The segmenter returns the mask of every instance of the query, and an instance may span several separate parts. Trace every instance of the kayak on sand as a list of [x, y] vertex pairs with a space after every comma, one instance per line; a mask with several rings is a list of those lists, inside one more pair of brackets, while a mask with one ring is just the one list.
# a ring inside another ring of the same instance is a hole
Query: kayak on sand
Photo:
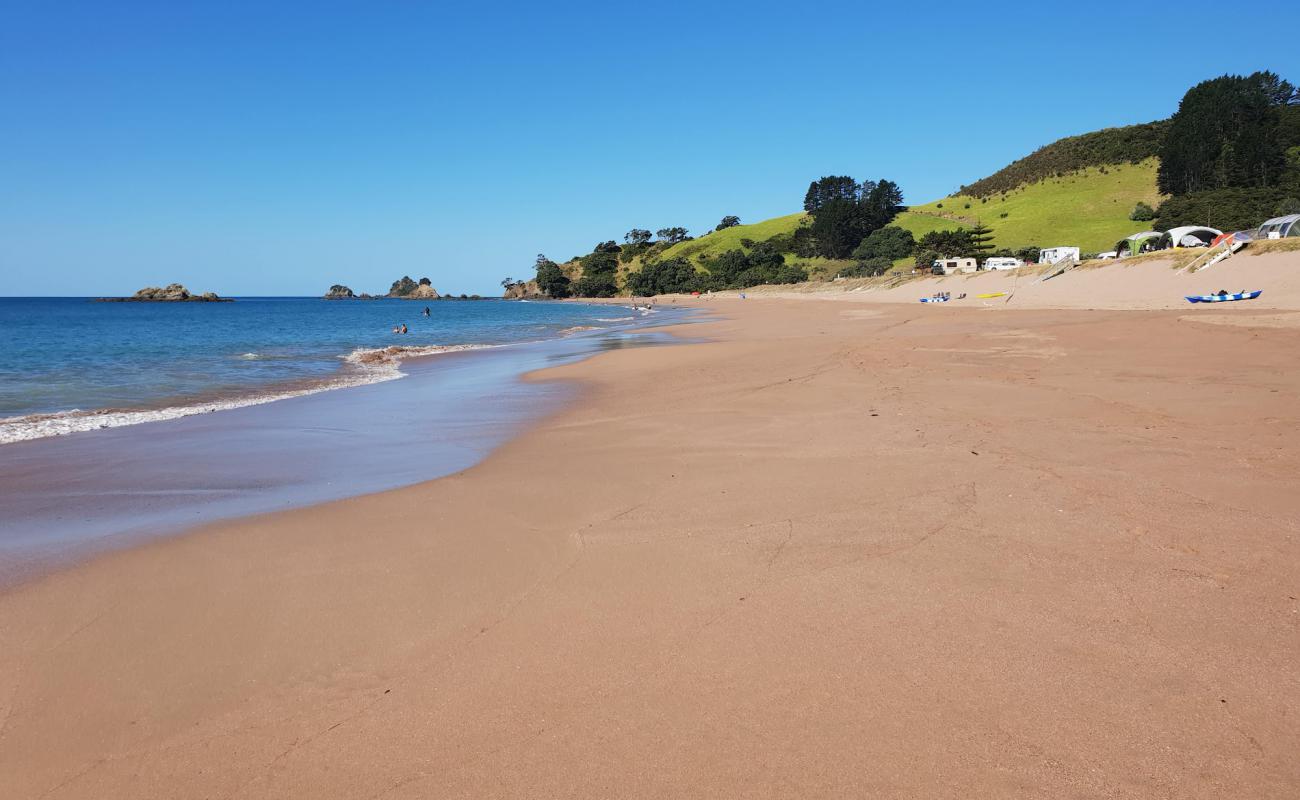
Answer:
[[1245, 291], [1231, 294], [1221, 294], [1186, 296], [1185, 299], [1191, 303], [1210, 303], [1254, 299], [1261, 296], [1262, 290], [1258, 290], [1249, 292]]

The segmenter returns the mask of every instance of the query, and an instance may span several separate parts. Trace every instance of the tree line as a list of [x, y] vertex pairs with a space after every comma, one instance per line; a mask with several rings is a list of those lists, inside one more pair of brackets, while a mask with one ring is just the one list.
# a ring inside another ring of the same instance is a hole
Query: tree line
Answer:
[[[902, 210], [903, 194], [897, 183], [886, 179], [859, 182], [849, 176], [825, 176], [810, 183], [803, 202], [809, 218], [791, 234], [779, 235], [762, 242], [740, 239], [741, 247], [699, 257], [698, 265], [684, 257], [664, 257], [669, 247], [693, 239], [684, 227], [666, 227], [651, 234], [650, 229], [633, 228], [624, 235], [622, 245], [612, 240], [598, 243], [589, 254], [572, 258], [568, 270], [541, 254], [535, 261], [536, 279], [540, 290], [551, 297], [612, 297], [623, 291], [638, 295], [748, 288], [755, 285], [803, 282], [809, 278], [806, 269], [788, 261], [787, 257], [849, 259], [870, 234], [886, 226]], [[641, 258], [641, 269], [627, 274], [620, 287], [619, 266]], [[711, 232], [740, 226], [740, 217], [727, 214]]]
[[1294, 85], [1272, 72], [1261, 71], [1247, 76], [1225, 75], [1197, 84], [1186, 93], [1171, 120], [1159, 152], [1158, 189], [1171, 196], [1155, 210], [1156, 228], [1162, 230], [1186, 224], [1210, 225], [1228, 231], [1255, 227], [1266, 218], [1300, 211], [1300, 94]]

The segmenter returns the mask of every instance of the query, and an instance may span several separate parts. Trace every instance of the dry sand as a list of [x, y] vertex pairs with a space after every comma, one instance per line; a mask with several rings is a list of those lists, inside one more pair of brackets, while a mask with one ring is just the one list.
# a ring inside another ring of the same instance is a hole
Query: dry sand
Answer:
[[713, 342], [608, 353], [543, 375], [586, 382], [584, 399], [465, 473], [408, 489], [232, 523], [103, 558], [0, 595], [0, 785], [4, 798], [899, 797], [1300, 797], [1300, 372], [1300, 330], [1186, 323], [1179, 312], [1083, 312], [750, 300], [711, 303], [726, 319], [689, 329]]
[[[961, 304], [988, 307], [1006, 305], [1017, 308], [1139, 310], [1191, 308], [1184, 296], [1210, 294], [1219, 291], [1264, 290], [1260, 298], [1240, 304], [1255, 309], [1300, 310], [1300, 251], [1268, 251], [1269, 244], [1256, 244], [1211, 267], [1192, 273], [1178, 268], [1176, 262], [1156, 256], [1109, 262], [1089, 262], [1058, 277], [1043, 280], [1051, 268], [1030, 267], [1014, 271], [982, 272], [941, 277], [926, 277], [891, 286], [889, 281], [869, 280], [827, 284], [806, 284], [795, 289], [767, 287], [749, 292], [772, 297], [834, 299], [853, 302], [917, 303], [919, 299], [940, 292], [969, 295]], [[976, 294], [1006, 292], [1009, 297], [978, 299]]]

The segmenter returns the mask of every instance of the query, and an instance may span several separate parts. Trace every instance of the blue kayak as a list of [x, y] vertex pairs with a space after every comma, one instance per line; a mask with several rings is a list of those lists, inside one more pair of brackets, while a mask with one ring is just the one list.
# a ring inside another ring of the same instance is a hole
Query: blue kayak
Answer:
[[1261, 295], [1262, 290], [1219, 295], [1218, 294], [1210, 295], [1185, 296], [1185, 299], [1191, 303], [1199, 303], [1197, 302], [1209, 303], [1244, 300], [1255, 299]]
[[931, 297], [927, 298], [920, 298], [920, 302], [925, 303], [943, 302], [947, 302], [950, 298], [942, 297], [937, 298]]

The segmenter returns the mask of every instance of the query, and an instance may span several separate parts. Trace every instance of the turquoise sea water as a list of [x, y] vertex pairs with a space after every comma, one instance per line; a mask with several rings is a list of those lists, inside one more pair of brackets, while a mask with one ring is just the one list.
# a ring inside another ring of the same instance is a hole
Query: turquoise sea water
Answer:
[[[399, 377], [402, 357], [547, 339], [590, 328], [619, 328], [640, 322], [643, 315], [626, 307], [518, 301], [328, 301], [315, 298], [241, 298], [229, 303], [99, 303], [83, 298], [0, 298], [0, 329], [6, 345], [0, 349], [0, 443], [127, 424], [237, 406], [334, 387], [360, 385]], [[404, 322], [410, 333], [396, 336], [391, 330]]]
[[[217, 520], [295, 507], [410, 485], [469, 468], [534, 421], [559, 409], [577, 385], [521, 380], [523, 374], [618, 349], [666, 345], [682, 341], [649, 326], [692, 321], [691, 312], [670, 307], [644, 312], [624, 306], [491, 301], [430, 303], [431, 317], [419, 316], [424, 304], [399, 301], [329, 302], [313, 299], [250, 299], [218, 305], [94, 304], [85, 300], [0, 300], [0, 328], [8, 344], [0, 355], [0, 587], [110, 549]], [[390, 327], [404, 321], [412, 333], [394, 336]]]

